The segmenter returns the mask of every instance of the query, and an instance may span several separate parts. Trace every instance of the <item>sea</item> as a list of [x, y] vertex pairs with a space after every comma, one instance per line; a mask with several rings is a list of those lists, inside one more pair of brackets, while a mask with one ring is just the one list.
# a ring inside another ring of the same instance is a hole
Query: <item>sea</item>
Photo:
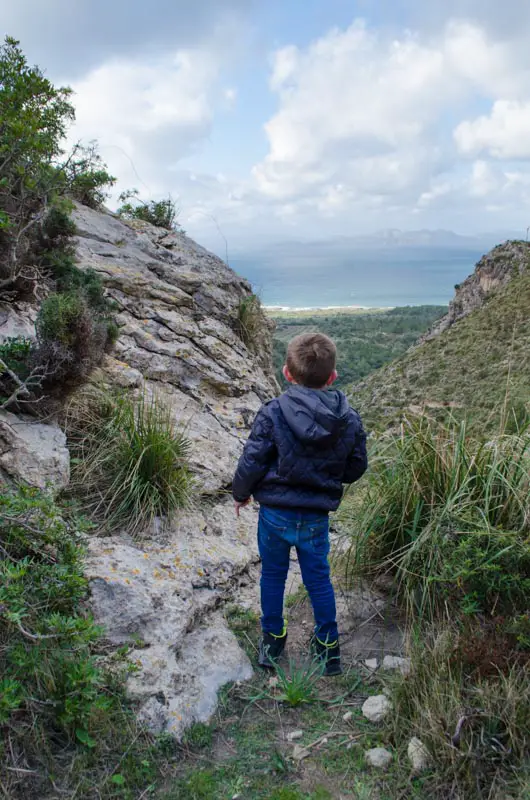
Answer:
[[355, 252], [338, 252], [333, 247], [328, 251], [324, 248], [281, 248], [267, 252], [234, 254], [230, 260], [230, 265], [249, 280], [265, 306], [290, 309], [348, 307], [375, 308], [415, 305], [446, 305], [454, 295], [455, 285], [462, 282], [473, 270], [483, 251], [448, 247], [414, 247], [369, 249]]

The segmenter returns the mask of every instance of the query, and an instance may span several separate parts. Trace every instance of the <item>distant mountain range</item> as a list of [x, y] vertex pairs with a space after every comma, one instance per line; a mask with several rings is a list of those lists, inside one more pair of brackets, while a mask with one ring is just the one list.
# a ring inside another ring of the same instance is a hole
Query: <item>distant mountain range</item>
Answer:
[[[349, 250], [353, 252], [383, 248], [431, 248], [468, 249], [475, 252], [489, 250], [501, 241], [524, 238], [523, 232], [497, 231], [473, 235], [461, 235], [449, 230], [431, 230], [427, 229], [407, 231], [393, 229], [384, 229], [368, 234], [359, 234], [351, 236], [336, 236], [326, 239], [312, 240], [286, 240], [266, 243], [262, 241], [256, 242], [256, 250], [289, 254], [296, 253], [300, 254], [309, 250], [345, 251]], [[242, 247], [234, 251], [234, 255], [244, 252], [248, 253], [254, 247]]]

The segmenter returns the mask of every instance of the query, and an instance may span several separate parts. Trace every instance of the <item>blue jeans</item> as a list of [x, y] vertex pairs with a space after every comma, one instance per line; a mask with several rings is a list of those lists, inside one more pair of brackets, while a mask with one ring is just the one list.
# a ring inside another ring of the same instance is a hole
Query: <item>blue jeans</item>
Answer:
[[331, 583], [328, 556], [330, 548], [329, 541], [329, 522], [327, 514], [309, 511], [301, 512], [285, 508], [275, 508], [261, 505], [258, 526], [258, 544], [262, 562], [261, 585], [262, 627], [264, 632], [281, 635], [284, 627], [283, 608], [285, 585], [289, 568], [291, 546], [296, 549], [304, 583], [312, 604], [315, 620], [315, 633], [321, 641], [333, 642], [337, 639], [336, 609], [334, 591]]

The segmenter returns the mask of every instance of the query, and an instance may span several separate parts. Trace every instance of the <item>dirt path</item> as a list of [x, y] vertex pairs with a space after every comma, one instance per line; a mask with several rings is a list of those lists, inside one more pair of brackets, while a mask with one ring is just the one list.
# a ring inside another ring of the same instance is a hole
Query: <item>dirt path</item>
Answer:
[[[298, 564], [294, 558], [287, 585], [288, 647], [277, 674], [256, 669], [252, 681], [228, 687], [221, 695], [217, 719], [207, 726], [198, 725], [191, 729], [185, 741], [181, 778], [171, 783], [160, 796], [172, 800], [356, 800], [390, 800], [398, 790], [401, 797], [406, 798], [400, 776], [390, 771], [383, 776], [368, 769], [364, 759], [364, 748], [386, 743], [381, 729], [364, 720], [360, 709], [366, 697], [382, 691], [378, 673], [364, 663], [368, 659], [400, 654], [403, 646], [403, 632], [396, 609], [382, 591], [361, 586], [345, 592], [335, 580], [344, 672], [340, 678], [325, 678], [316, 673], [308, 653], [308, 645], [313, 623], [312, 611], [301, 580]], [[226, 609], [227, 620], [254, 664], [259, 636], [259, 568], [247, 575], [235, 599], [237, 603]], [[285, 697], [293, 692], [293, 687], [299, 687], [299, 703], [293, 706]]]

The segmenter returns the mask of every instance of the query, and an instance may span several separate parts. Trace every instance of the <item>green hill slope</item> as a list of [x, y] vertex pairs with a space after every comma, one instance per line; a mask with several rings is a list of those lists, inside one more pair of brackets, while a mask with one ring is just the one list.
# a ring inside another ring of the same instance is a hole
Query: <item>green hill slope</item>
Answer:
[[451, 414], [458, 418], [467, 417], [475, 429], [495, 430], [504, 414], [510, 426], [528, 420], [530, 412], [530, 271], [520, 263], [515, 263], [509, 281], [504, 280], [491, 289], [476, 308], [432, 338], [428, 339], [389, 365], [374, 373], [363, 383], [351, 389], [349, 393], [353, 403], [361, 412], [369, 429], [380, 429], [398, 422], [404, 412], [411, 414], [426, 413], [439, 419]]

